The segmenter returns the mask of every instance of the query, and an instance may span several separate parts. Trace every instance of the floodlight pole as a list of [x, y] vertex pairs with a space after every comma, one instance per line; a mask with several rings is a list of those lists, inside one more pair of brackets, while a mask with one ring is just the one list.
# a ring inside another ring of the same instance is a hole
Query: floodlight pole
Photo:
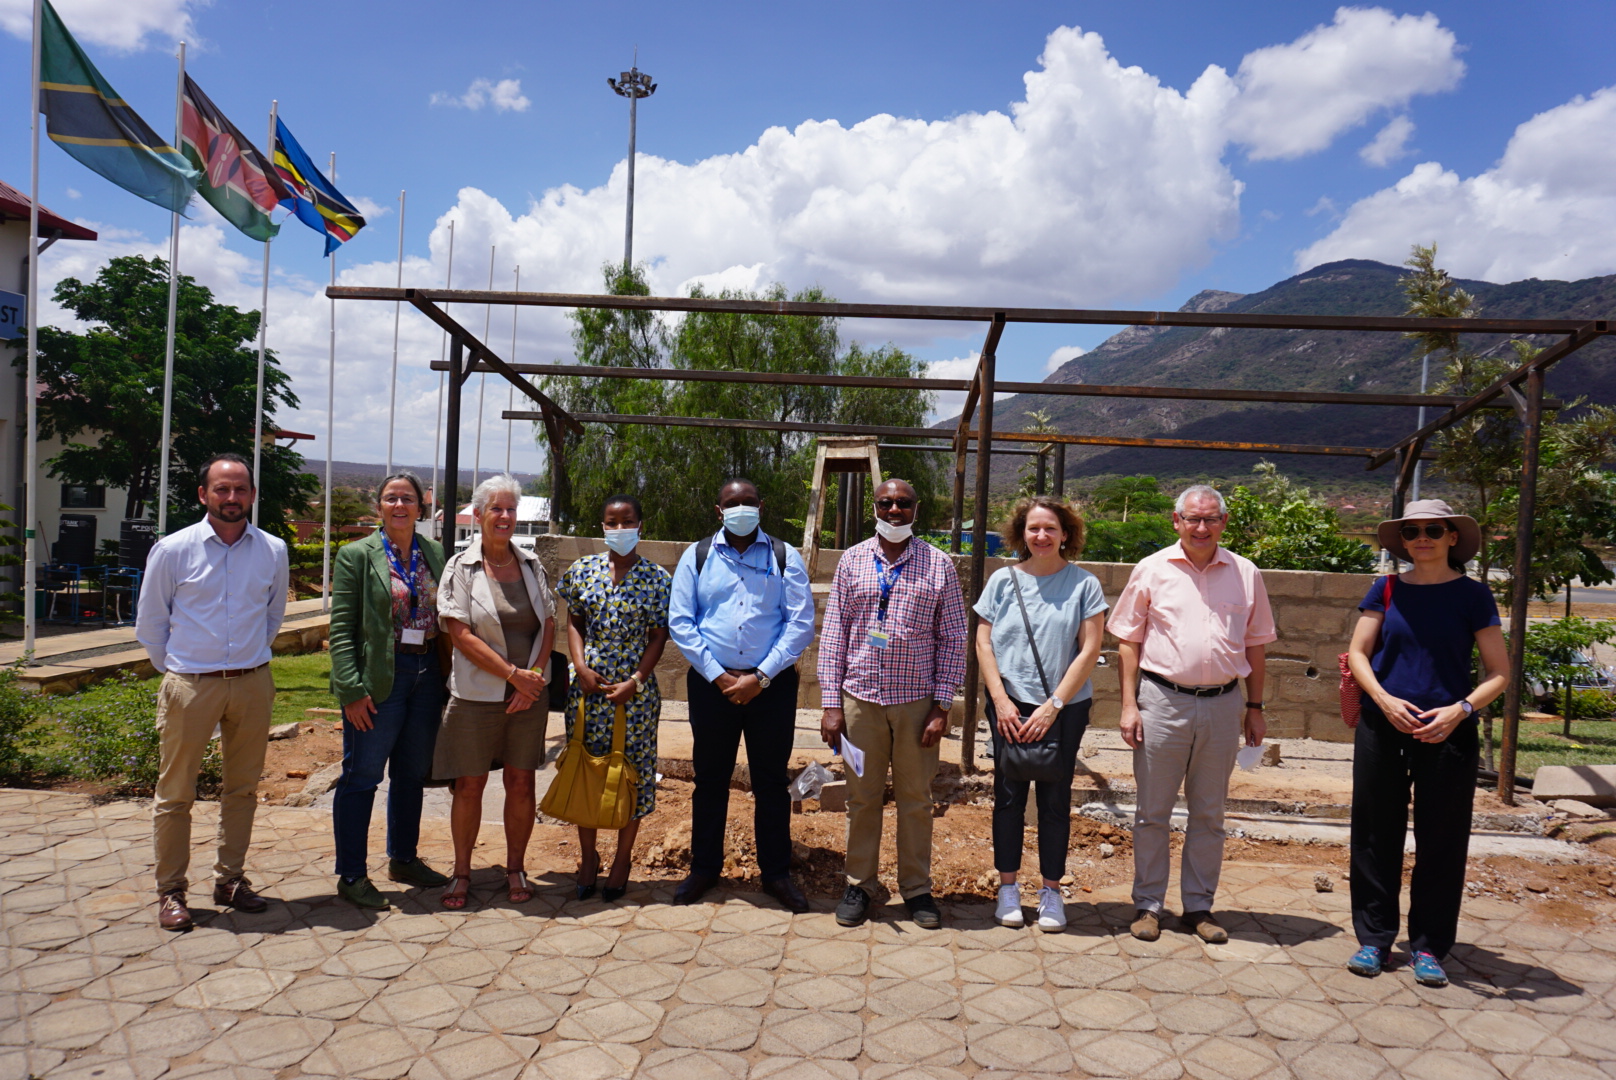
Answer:
[[627, 196], [625, 230], [624, 273], [632, 272], [632, 249], [636, 152], [637, 100], [653, 95], [657, 87], [649, 75], [638, 70], [636, 48], [636, 63], [629, 71], [621, 72], [618, 79], [607, 78], [609, 85], [618, 95], [629, 98], [630, 104], [630, 126], [627, 169]]

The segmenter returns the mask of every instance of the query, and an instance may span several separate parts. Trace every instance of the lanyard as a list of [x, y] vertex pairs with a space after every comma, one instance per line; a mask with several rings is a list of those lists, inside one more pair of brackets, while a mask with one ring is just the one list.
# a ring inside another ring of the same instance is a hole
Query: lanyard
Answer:
[[415, 620], [418, 606], [418, 596], [416, 576], [418, 572], [419, 546], [418, 540], [412, 538], [409, 570], [407, 575], [401, 561], [384, 532], [383, 537], [384, 549], [390, 564], [404, 583], [411, 599], [410, 620]]
[[883, 569], [879, 555], [873, 555], [881, 595], [877, 615], [878, 620], [883, 626], [892, 591], [907, 563], [896, 565]]

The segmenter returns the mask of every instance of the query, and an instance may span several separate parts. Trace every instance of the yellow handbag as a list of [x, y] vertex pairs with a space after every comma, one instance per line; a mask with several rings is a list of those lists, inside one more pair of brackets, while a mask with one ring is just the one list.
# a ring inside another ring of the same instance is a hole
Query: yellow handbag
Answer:
[[589, 755], [583, 740], [585, 721], [584, 701], [580, 700], [572, 734], [557, 763], [557, 771], [542, 801], [541, 810], [546, 817], [574, 824], [583, 828], [617, 830], [627, 826], [633, 815], [641, 778], [624, 753], [626, 714], [623, 704], [616, 707], [611, 749], [605, 756]]

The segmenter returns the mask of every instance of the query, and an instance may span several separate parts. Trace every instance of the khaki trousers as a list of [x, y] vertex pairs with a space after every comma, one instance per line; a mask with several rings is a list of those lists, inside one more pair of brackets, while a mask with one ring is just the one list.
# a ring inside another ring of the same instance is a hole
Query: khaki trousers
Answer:
[[1187, 827], [1182, 851], [1181, 898], [1184, 912], [1211, 911], [1220, 876], [1225, 837], [1224, 810], [1229, 780], [1242, 739], [1243, 695], [1237, 690], [1215, 697], [1198, 697], [1173, 691], [1142, 678], [1137, 694], [1143, 725], [1143, 743], [1132, 752], [1138, 797], [1134, 835], [1134, 904], [1137, 909], [1161, 912], [1169, 880], [1171, 815], [1182, 783], [1187, 807]]
[[152, 811], [158, 893], [186, 890], [191, 843], [191, 810], [202, 760], [216, 724], [222, 733], [223, 773], [215, 873], [219, 882], [242, 876], [257, 803], [256, 794], [265, 759], [274, 693], [271, 671], [267, 664], [251, 674], [231, 679], [167, 673], [160, 686], [156, 720], [160, 741], [160, 772]]
[[848, 796], [847, 881], [873, 895], [877, 889], [884, 794], [889, 766], [895, 795], [897, 864], [900, 895], [906, 900], [932, 892], [930, 872], [933, 821], [931, 784], [939, 768], [939, 746], [921, 747], [920, 738], [933, 703], [931, 698], [894, 705], [878, 705], [843, 694], [843, 706], [848, 738], [866, 755], [862, 778], [845, 769]]

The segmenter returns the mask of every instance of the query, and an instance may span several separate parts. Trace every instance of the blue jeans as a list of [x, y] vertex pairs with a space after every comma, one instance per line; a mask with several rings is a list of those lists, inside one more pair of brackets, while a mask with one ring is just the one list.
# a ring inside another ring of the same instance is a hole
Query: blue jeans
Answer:
[[424, 783], [430, 771], [443, 704], [443, 684], [435, 650], [424, 654], [395, 652], [395, 681], [388, 699], [377, 704], [372, 730], [363, 732], [344, 721], [342, 773], [334, 788], [333, 815], [337, 874], [342, 877], [367, 877], [367, 843], [375, 792], [385, 768], [390, 779], [387, 813], [387, 852], [392, 860], [408, 862], [417, 857]]

